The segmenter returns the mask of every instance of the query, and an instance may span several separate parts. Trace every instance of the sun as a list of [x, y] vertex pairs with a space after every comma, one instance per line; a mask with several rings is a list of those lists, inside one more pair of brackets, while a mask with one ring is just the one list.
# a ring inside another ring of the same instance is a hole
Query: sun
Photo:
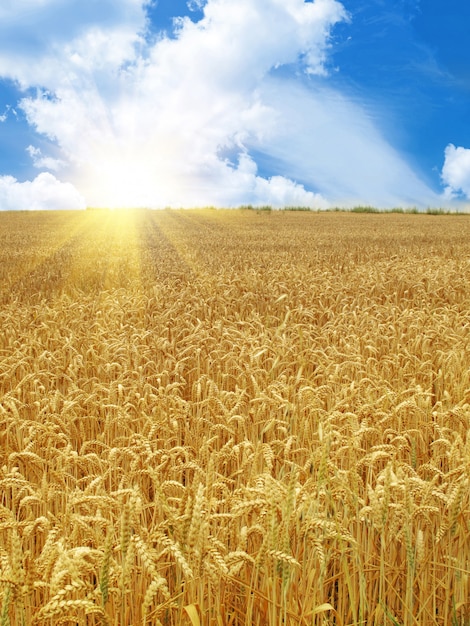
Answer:
[[90, 199], [93, 205], [115, 209], [134, 208], [140, 208], [154, 205], [158, 200], [158, 189], [155, 178], [146, 164], [141, 164], [140, 159], [124, 158], [120, 155], [109, 154], [105, 160], [95, 165], [93, 173], [85, 183], [87, 187], [86, 197]]
[[128, 145], [112, 145], [102, 148], [98, 154], [94, 154], [92, 162], [88, 163], [81, 167], [79, 178], [79, 187], [87, 201], [88, 206], [117, 209], [134, 208], [161, 208], [172, 205], [177, 199], [184, 187], [184, 182], [180, 174], [176, 177], [170, 158], [165, 157], [165, 150], [160, 153], [143, 148], [137, 149]]

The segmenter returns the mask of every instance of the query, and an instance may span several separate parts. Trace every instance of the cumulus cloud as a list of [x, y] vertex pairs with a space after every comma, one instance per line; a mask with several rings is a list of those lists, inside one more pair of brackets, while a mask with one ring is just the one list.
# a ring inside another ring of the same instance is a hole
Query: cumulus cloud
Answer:
[[[432, 194], [380, 135], [366, 111], [337, 92], [319, 87], [318, 78], [327, 76], [330, 35], [336, 23], [349, 19], [339, 0], [206, 0], [191, 0], [190, 5], [203, 11], [203, 18], [195, 24], [188, 17], [177, 20], [174, 36], [151, 37], [145, 31], [145, 2], [141, 0], [104, 0], [99, 5], [93, 0], [17, 0], [0, 10], [0, 74], [16, 79], [25, 86], [38, 86], [36, 93], [22, 99], [21, 107], [30, 125], [57, 145], [68, 177], [93, 206], [235, 206], [241, 204], [302, 205], [324, 207], [330, 203], [367, 202], [378, 204], [428, 203]], [[16, 31], [32, 42], [29, 47], [10, 41]], [[29, 152], [35, 161], [45, 167], [48, 155]], [[259, 154], [263, 159], [265, 174], [260, 174]]]
[[41, 210], [82, 209], [86, 206], [85, 201], [72, 184], [59, 182], [52, 174], [45, 172], [40, 174], [32, 181], [20, 182], [11, 176], [0, 176], [0, 211], [15, 210]]
[[463, 194], [470, 199], [470, 150], [463, 147], [457, 147], [450, 143], [445, 150], [445, 161], [443, 167], [441, 176], [442, 180], [445, 185], [445, 196], [450, 199], [456, 198], [459, 194]]

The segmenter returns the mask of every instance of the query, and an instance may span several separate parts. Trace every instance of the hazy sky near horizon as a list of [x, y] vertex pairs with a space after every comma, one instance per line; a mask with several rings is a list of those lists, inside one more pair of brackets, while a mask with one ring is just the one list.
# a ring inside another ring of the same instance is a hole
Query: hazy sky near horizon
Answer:
[[298, 205], [323, 208], [364, 204], [385, 208], [397, 206], [458, 206], [470, 198], [470, 53], [466, 32], [470, 17], [469, 0], [271, 0], [90, 0], [0, 0], [0, 210], [144, 206], [238, 206], [243, 204]]

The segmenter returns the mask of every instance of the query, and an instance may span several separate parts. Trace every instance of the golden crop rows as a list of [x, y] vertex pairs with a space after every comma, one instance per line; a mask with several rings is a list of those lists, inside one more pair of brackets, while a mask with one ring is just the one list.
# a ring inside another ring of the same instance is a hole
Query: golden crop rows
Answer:
[[458, 626], [470, 624], [470, 219], [466, 216], [444, 216], [246, 211], [111, 211], [0, 214], [0, 626], [109, 625], [276, 626], [326, 624], [351, 625]]

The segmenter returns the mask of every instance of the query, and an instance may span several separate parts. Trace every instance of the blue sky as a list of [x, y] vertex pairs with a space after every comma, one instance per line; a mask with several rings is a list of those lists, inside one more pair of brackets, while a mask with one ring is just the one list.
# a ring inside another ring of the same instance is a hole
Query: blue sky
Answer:
[[100, 0], [17, 0], [0, 3], [0, 209], [82, 208], [86, 206], [238, 206], [242, 204], [300, 205], [324, 208], [365, 204], [386, 208], [397, 206], [436, 206], [466, 208], [470, 192], [470, 49], [465, 32], [470, 21], [470, 4], [465, 0], [273, 0]]

